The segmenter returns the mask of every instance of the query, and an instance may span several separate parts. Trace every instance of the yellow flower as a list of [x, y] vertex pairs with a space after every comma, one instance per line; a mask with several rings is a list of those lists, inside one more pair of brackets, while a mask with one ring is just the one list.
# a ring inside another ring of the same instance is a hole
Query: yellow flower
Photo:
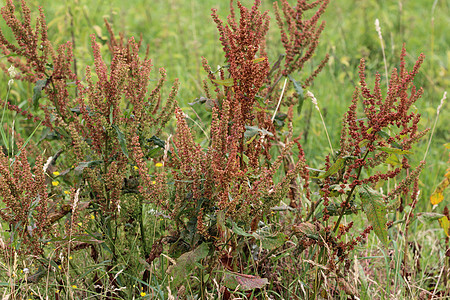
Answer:
[[73, 259], [73, 257], [71, 256], [69, 256], [69, 260]]
[[56, 290], [55, 293], [59, 293], [59, 290]]
[[142, 292], [140, 293], [141, 297], [143, 297], [147, 294], [144, 292]]
[[156, 184], [156, 181], [152, 181], [151, 184]]
[[138, 167], [136, 166], [132, 167], [135, 169], [133, 170], [138, 170]]
[[68, 195], [69, 193], [70, 195], [70, 191], [66, 190], [63, 192]]
[[59, 185], [59, 181], [52, 181], [52, 185], [56, 187], [57, 186]]
[[52, 173], [54, 176], [58, 176], [61, 174], [57, 171], [56, 171]]
[[159, 162], [154, 165], [157, 167], [162, 167], [163, 165], [163, 164]]
[[73, 290], [74, 289], [77, 289], [77, 286], [76, 285], [72, 285]]
[[92, 215], [89, 217], [93, 220], [96, 218], [94, 217], [96, 216]]
[[61, 265], [58, 265], [58, 268], [61, 270], [62, 269]]
[[80, 221], [77, 225], [81, 227], [83, 225]]

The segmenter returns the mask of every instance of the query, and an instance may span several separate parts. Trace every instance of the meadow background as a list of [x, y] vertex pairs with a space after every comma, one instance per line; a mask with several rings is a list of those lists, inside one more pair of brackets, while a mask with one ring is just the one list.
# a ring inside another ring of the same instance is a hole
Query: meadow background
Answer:
[[[312, 91], [318, 100], [333, 146], [338, 149], [342, 116], [350, 104], [355, 85], [358, 81], [358, 67], [361, 57], [366, 59], [368, 83], [372, 82], [376, 71], [380, 72], [385, 85], [383, 53], [374, 23], [379, 18], [385, 48], [388, 73], [396, 66], [402, 45], [406, 43], [407, 65], [412, 66], [421, 52], [425, 54], [425, 61], [414, 81], [415, 85], [424, 87], [424, 94], [415, 106], [422, 116], [419, 130], [433, 127], [436, 119], [436, 109], [449, 85], [450, 36], [448, 32], [450, 2], [421, 0], [411, 1], [366, 1], [336, 0], [331, 2], [322, 19], [327, 22], [316, 53], [312, 61], [316, 66], [327, 52], [330, 56], [329, 62], [308, 90]], [[206, 57], [212, 66], [225, 64], [217, 30], [211, 18], [210, 8], [217, 8], [220, 16], [225, 19], [229, 12], [229, 1], [192, 0], [188, 1], [175, 0], [91, 1], [27, 1], [33, 14], [37, 15], [37, 6], [43, 6], [49, 29], [49, 38], [55, 45], [74, 40], [74, 53], [77, 60], [77, 75], [83, 75], [87, 65], [93, 65], [89, 34], [96, 33], [98, 42], [106, 41], [108, 36], [103, 19], [111, 23], [116, 33], [121, 32], [125, 37], [134, 36], [138, 39], [142, 34], [143, 44], [149, 45], [149, 55], [156, 70], [162, 66], [167, 70], [169, 84], [178, 78], [181, 84], [177, 99], [181, 109], [200, 124], [208, 124], [210, 115], [190, 105], [197, 98], [203, 96], [202, 83], [206, 76], [201, 63], [201, 56]], [[420, 177], [420, 198], [415, 211], [422, 212], [442, 212], [444, 206], [449, 205], [448, 190], [444, 193], [444, 200], [434, 209], [429, 200], [431, 194], [442, 179], [448, 167], [449, 149], [444, 145], [450, 141], [450, 114], [448, 100], [442, 107], [428, 154], [426, 158], [427, 163]], [[413, 222], [410, 231], [410, 239], [421, 246], [422, 280], [417, 280], [416, 295], [438, 276], [443, 264], [445, 234], [436, 220], [432, 222]], [[329, 152], [328, 143], [320, 117], [310, 102], [305, 102], [302, 114], [295, 117], [295, 134], [303, 134], [302, 144], [309, 167], [322, 168], [323, 157]], [[282, 51], [274, 16], [271, 11], [271, 23], [267, 43], [269, 62], [273, 63]], [[8, 99], [18, 105], [25, 105], [25, 99], [30, 96], [32, 87], [16, 83]], [[429, 140], [429, 134], [414, 147], [413, 161], [417, 163], [422, 160]], [[21, 119], [16, 124], [16, 130], [25, 137], [30, 135], [36, 126], [32, 122]], [[376, 274], [367, 274], [371, 285], [376, 287], [367, 296], [373, 297], [375, 290], [385, 288], [380, 281], [378, 286]], [[5, 98], [8, 74], [0, 74], [2, 84], [1, 97]], [[368, 247], [372, 250], [378, 248], [376, 236], [372, 233]], [[201, 141], [202, 133], [193, 122], [189, 123]], [[262, 8], [272, 11], [272, 1], [263, 1]], [[168, 124], [165, 132], [174, 131], [174, 122]], [[254, 1], [241, 1], [245, 6], [250, 7]], [[383, 254], [379, 253], [380, 263], [384, 263]], [[4, 20], [0, 20], [1, 29], [5, 28]], [[40, 128], [35, 135], [40, 137]], [[169, 94], [167, 87], [163, 93]], [[361, 225], [364, 229], [364, 218]]]

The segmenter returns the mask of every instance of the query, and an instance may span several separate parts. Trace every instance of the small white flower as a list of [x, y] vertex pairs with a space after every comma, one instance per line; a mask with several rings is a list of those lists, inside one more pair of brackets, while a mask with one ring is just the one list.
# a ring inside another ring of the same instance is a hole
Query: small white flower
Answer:
[[8, 87], [11, 88], [12, 84], [13, 86], [14, 81], [15, 80], [11, 79], [8, 81]]
[[28, 274], [29, 273], [29, 269], [25, 267], [23, 270], [23, 273]]
[[375, 22], [375, 28], [378, 34], [380, 40], [382, 40], [381, 28], [380, 25], [379, 19], [376, 19]]
[[18, 73], [13, 65], [11, 65], [11, 66], [8, 70], [9, 74], [11, 78], [14, 78]]

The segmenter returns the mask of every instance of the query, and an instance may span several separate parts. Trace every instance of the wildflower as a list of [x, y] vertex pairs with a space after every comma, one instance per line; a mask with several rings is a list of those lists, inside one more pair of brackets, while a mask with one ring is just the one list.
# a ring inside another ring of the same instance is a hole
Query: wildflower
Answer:
[[52, 185], [56, 187], [57, 186], [59, 185], [59, 181], [52, 181]]
[[8, 81], [8, 86], [9, 88], [13, 85], [14, 81], [15, 80], [11, 79]]
[[71, 256], [69, 256], [69, 260], [72, 260], [74, 258]]
[[11, 65], [9, 69], [8, 67], [9, 76], [12, 78], [15, 78], [16, 77], [18, 73], [13, 65]]
[[93, 220], [96, 218], [94, 217], [96, 216], [92, 215], [89, 217]]
[[58, 269], [60, 269], [61, 271], [62, 267], [61, 265], [60, 265], [58, 265]]
[[151, 184], [156, 184], [156, 181], [151, 181]]
[[146, 293], [144, 292], [142, 292], [140, 293], [141, 297], [147, 296], [146, 295]]
[[138, 170], [138, 167], [137, 166], [133, 166], [134, 170]]
[[57, 171], [56, 171], [52, 173], [54, 176], [58, 176], [61, 174]]
[[154, 165], [157, 167], [162, 167], [163, 165], [163, 164], [159, 162]]
[[67, 195], [70, 194], [70, 191], [66, 190], [63, 192]]
[[77, 286], [76, 285], [72, 285], [73, 290], [74, 289], [77, 289]]

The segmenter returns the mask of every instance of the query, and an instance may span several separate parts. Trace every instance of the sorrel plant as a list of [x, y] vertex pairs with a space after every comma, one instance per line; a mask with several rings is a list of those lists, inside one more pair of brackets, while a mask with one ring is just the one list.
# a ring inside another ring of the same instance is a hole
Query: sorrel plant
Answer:
[[[276, 279], [282, 272], [287, 283], [301, 282], [296, 294], [312, 299], [339, 296], [338, 286], [348, 295], [357, 296], [359, 291], [350, 283], [348, 270], [355, 247], [363, 243], [373, 230], [385, 248], [389, 248], [388, 227], [394, 222], [386, 217], [388, 210], [403, 212], [406, 220], [413, 218], [419, 194], [418, 177], [426, 162], [412, 162], [409, 156], [414, 145], [428, 131], [419, 129], [420, 114], [410, 111], [423, 92], [412, 84], [424, 57], [420, 55], [411, 72], [407, 70], [404, 46], [401, 53], [399, 69], [392, 70], [386, 95], [381, 92], [381, 76], [377, 74], [373, 89], [368, 88], [364, 59], [359, 68], [360, 80], [343, 120], [339, 149], [325, 157], [322, 170], [308, 167], [301, 144], [301, 136], [294, 136], [294, 115], [301, 113], [304, 100], [314, 95], [308, 90], [329, 59], [327, 54], [308, 74], [304, 67], [313, 57], [325, 24], [319, 21], [330, 1], [320, 0], [309, 3], [299, 0], [294, 7], [286, 1], [274, 2], [274, 10], [284, 52], [272, 64], [267, 54], [266, 35], [270, 26], [268, 12], [260, 12], [261, 1], [256, 0], [250, 9], [230, 0], [230, 14], [224, 23], [213, 9], [212, 17], [217, 26], [226, 62], [214, 72], [204, 57], [202, 61], [207, 78], [203, 82], [204, 95], [194, 103], [211, 107], [211, 122], [205, 142], [200, 143], [189, 127], [188, 119], [175, 100], [178, 88], [177, 79], [165, 98], [163, 88], [166, 78], [165, 69], [160, 69], [160, 78], [152, 90], [149, 86], [152, 64], [147, 52], [144, 59], [140, 58], [141, 41], [116, 37], [110, 24], [105, 20], [109, 35], [107, 56], [93, 34], [91, 41], [94, 63], [80, 78], [76, 73], [71, 41], [54, 48], [48, 37], [45, 17], [41, 9], [33, 27], [27, 4], [22, 0], [20, 21], [11, 0], [0, 11], [16, 41], [10, 41], [0, 30], [0, 47], [7, 60], [0, 63], [5, 72], [11, 64], [18, 71], [12, 79], [34, 87], [25, 109], [5, 100], [1, 102], [5, 108], [43, 126], [40, 143], [23, 140], [13, 126], [2, 126], [4, 152], [0, 158], [0, 195], [3, 202], [0, 217], [9, 227], [7, 238], [0, 243], [1, 258], [14, 262], [18, 255], [37, 264], [33, 281], [10, 279], [11, 290], [25, 282], [39, 284], [42, 277], [47, 276], [60, 295], [64, 293], [70, 297], [92, 293], [114, 298], [173, 293], [185, 294], [187, 286], [202, 298], [218, 293], [226, 300], [234, 293], [263, 290], [268, 283], [275, 294], [287, 297], [294, 295]], [[85, 253], [92, 263], [102, 267], [78, 278], [68, 258], [76, 253]], [[153, 230], [146, 219], [150, 210], [165, 219], [166, 230], [150, 237]], [[370, 224], [363, 229], [354, 229], [354, 221], [344, 222], [344, 215], [350, 218], [363, 210]], [[165, 267], [161, 253], [178, 261], [166, 271], [169, 276], [153, 274], [153, 266]], [[175, 115], [177, 129], [172, 137], [165, 128]], [[287, 213], [280, 225], [272, 214], [279, 209]], [[288, 266], [298, 269], [293, 275], [284, 274], [280, 267]], [[293, 253], [273, 261], [269, 257], [285, 252]], [[171, 288], [158, 290], [155, 280]], [[406, 247], [403, 268], [407, 273]], [[16, 139], [12, 143], [7, 136], [13, 134]], [[407, 204], [411, 209], [404, 213]]]

